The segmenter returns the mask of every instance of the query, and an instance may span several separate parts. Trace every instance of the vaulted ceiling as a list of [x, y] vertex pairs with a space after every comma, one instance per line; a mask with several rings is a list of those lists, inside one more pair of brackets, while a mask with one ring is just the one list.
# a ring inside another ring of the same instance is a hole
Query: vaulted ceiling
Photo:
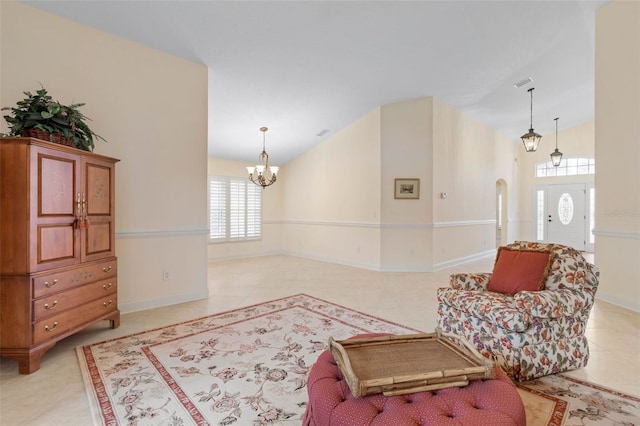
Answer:
[[[594, 119], [595, 11], [607, 1], [289, 1], [99, 1], [42, 0], [21, 2], [207, 66], [209, 71], [209, 155], [245, 161], [255, 161], [263, 143], [259, 127], [268, 126], [267, 147], [272, 163], [281, 166], [381, 104], [434, 95], [519, 143], [519, 137], [529, 129], [530, 113], [529, 88], [533, 87], [533, 126], [537, 133], [548, 134], [555, 132], [554, 117], [559, 117], [560, 130]], [[534, 81], [517, 89], [513, 84], [529, 77]], [[551, 152], [553, 144], [543, 139], [543, 148]]]

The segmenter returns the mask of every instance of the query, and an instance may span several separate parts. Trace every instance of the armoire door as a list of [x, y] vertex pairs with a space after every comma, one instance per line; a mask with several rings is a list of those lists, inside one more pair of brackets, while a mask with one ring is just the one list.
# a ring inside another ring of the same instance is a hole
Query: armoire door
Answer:
[[114, 222], [115, 218], [115, 188], [114, 163], [94, 158], [83, 158], [83, 187], [81, 204], [82, 208], [80, 226], [82, 234], [82, 252], [81, 257], [83, 262], [115, 256]]
[[30, 239], [31, 263], [30, 268], [33, 272], [77, 264], [80, 260], [80, 242], [79, 235], [76, 231], [76, 220], [79, 206], [77, 197], [80, 187], [81, 156], [53, 150], [42, 147], [33, 147], [30, 160], [31, 188], [31, 201], [30, 208], [32, 221], [30, 227]]

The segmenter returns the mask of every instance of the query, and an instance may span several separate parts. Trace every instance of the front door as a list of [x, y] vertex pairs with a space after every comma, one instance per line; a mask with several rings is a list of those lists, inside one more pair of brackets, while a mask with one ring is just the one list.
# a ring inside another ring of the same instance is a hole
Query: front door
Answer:
[[546, 238], [547, 242], [557, 243], [567, 245], [582, 251], [586, 249], [586, 232], [587, 228], [586, 223], [586, 184], [569, 184], [567, 185], [548, 185], [547, 190], [546, 216], [547, 224], [547, 229]]

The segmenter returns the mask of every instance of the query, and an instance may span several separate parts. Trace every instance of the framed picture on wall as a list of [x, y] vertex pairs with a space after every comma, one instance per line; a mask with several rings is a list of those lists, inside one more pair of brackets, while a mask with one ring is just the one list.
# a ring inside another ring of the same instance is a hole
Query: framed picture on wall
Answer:
[[396, 178], [395, 182], [394, 199], [419, 199], [420, 189], [420, 179], [416, 178]]

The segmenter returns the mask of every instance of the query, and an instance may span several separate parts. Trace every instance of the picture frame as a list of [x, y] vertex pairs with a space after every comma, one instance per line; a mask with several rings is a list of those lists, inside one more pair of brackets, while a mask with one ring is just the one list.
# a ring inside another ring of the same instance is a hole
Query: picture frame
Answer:
[[420, 191], [420, 178], [396, 178], [394, 182], [394, 199], [419, 199]]

